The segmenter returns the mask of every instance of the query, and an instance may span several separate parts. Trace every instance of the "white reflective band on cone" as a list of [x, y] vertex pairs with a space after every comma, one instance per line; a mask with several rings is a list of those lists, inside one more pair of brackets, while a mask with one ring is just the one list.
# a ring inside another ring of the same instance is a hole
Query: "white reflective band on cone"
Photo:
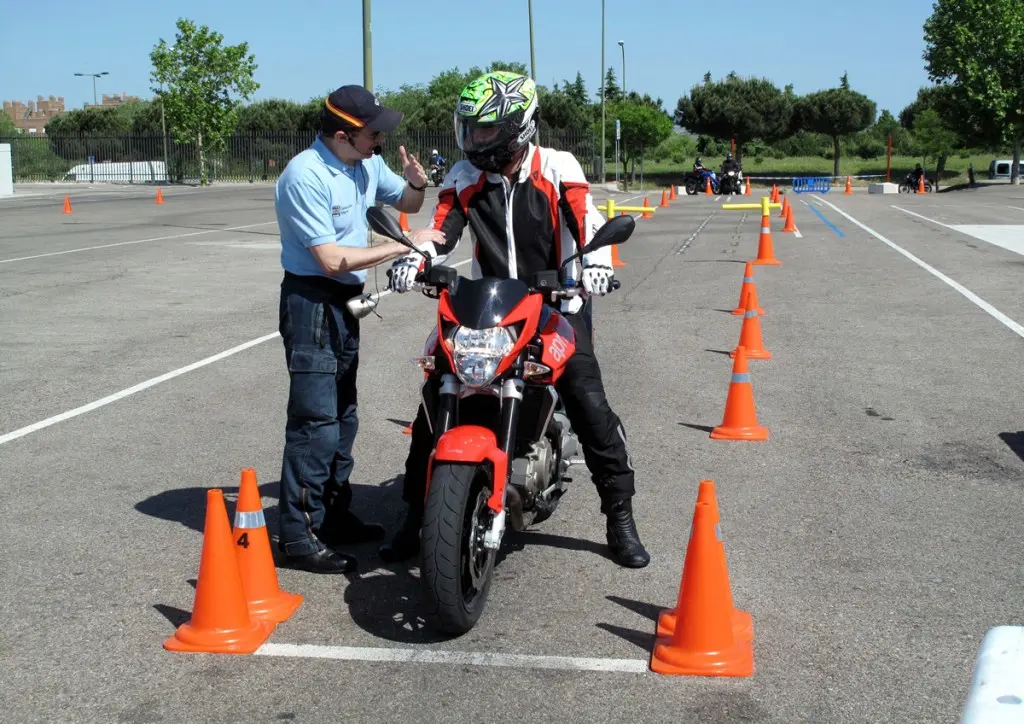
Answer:
[[253, 512], [246, 512], [236, 511], [235, 518], [234, 527], [241, 529], [253, 529], [265, 526], [265, 520], [263, 510]]

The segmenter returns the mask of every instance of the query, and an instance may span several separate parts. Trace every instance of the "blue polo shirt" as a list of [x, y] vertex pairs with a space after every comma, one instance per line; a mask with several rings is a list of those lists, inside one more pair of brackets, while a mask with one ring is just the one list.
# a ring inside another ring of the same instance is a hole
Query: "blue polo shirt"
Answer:
[[369, 227], [365, 215], [368, 208], [378, 202], [393, 205], [400, 200], [406, 183], [404, 179], [388, 168], [380, 154], [350, 166], [338, 159], [319, 136], [311, 146], [291, 159], [276, 184], [275, 207], [281, 240], [281, 263], [284, 270], [300, 275], [318, 275], [347, 284], [364, 284], [368, 270], [329, 275], [324, 271], [310, 251], [311, 247], [325, 243], [364, 248], [368, 246]]

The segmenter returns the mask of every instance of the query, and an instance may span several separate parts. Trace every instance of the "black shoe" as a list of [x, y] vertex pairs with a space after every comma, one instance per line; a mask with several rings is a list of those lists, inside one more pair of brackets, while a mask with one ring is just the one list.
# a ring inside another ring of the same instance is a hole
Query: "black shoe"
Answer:
[[339, 553], [328, 547], [316, 552], [302, 555], [286, 555], [287, 566], [315, 573], [336, 574], [355, 572], [358, 567], [357, 559], [351, 556]]
[[614, 558], [619, 565], [630, 568], [643, 568], [650, 562], [650, 557], [643, 545], [638, 535], [632, 513], [631, 500], [614, 502], [607, 513], [607, 539], [608, 545]]
[[421, 509], [410, 509], [408, 511], [401, 527], [391, 543], [380, 547], [379, 554], [384, 563], [393, 563], [408, 560], [418, 555], [420, 548], [420, 535], [423, 513]]
[[383, 540], [386, 533], [384, 527], [378, 524], [364, 522], [350, 511], [346, 510], [338, 513], [328, 513], [325, 517], [320, 529], [316, 533], [317, 537], [327, 545], [333, 547], [348, 544], [357, 544], [374, 541]]

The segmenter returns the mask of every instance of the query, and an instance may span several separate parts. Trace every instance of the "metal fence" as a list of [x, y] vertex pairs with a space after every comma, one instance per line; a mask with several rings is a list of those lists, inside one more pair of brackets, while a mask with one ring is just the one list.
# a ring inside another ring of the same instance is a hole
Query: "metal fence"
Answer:
[[[137, 183], [173, 183], [196, 184], [200, 178], [200, 155], [196, 143], [176, 143], [169, 137], [159, 134], [91, 135], [37, 137], [16, 136], [0, 137], [0, 143], [12, 144], [13, 175], [16, 182], [39, 181]], [[223, 150], [203, 153], [208, 181], [213, 182], [274, 182], [292, 157], [309, 146], [315, 139], [315, 131], [246, 132], [228, 137]], [[463, 157], [451, 131], [410, 131], [390, 133], [384, 145], [384, 156], [390, 167], [400, 171], [399, 145], [414, 154], [426, 168], [431, 150], [436, 148], [451, 165]], [[572, 152], [580, 162], [588, 179], [594, 180], [597, 161], [597, 142], [589, 130], [559, 131], [541, 128], [540, 139], [544, 146]]]

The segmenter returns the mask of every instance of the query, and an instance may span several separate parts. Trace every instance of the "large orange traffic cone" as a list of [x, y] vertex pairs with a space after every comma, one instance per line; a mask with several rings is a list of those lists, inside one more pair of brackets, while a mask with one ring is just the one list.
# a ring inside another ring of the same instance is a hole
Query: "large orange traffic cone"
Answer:
[[844, 195], [853, 195], [853, 191], [852, 186], [851, 177], [847, 176], [846, 184], [844, 192]]
[[72, 215], [73, 212], [70, 200], [67, 194], [65, 196], [62, 213], [65, 215]]
[[735, 440], [766, 441], [768, 437], [768, 430], [758, 424], [756, 409], [745, 348], [740, 346], [736, 354], [722, 424], [713, 428], [709, 438], [720, 440]]
[[781, 262], [774, 257], [772, 236], [771, 231], [771, 218], [769, 214], [762, 214], [762, 223], [759, 238], [758, 255], [752, 264], [761, 265], [781, 265]]
[[748, 196], [752, 195], [750, 180], [748, 176], [745, 180], [745, 188], [744, 195]]
[[160, 187], [158, 187], [156, 197], [155, 204], [160, 205], [164, 204], [164, 200], [162, 195], [162, 191]]
[[672, 183], [670, 186], [670, 191], [669, 200], [673, 200], [677, 199], [677, 193], [676, 184]]
[[728, 575], [719, 547], [711, 505], [699, 501], [695, 506], [693, 521], [680, 584], [677, 609], [678, 622], [671, 637], [659, 637], [653, 649], [650, 662], [651, 671], [662, 674], [745, 677], [753, 674], [753, 644], [735, 635]]
[[[734, 635], [741, 640], [753, 641], [753, 621], [750, 612], [735, 609], [730, 590], [728, 604], [731, 611]], [[708, 504], [712, 511], [712, 519], [719, 534], [721, 530], [719, 513], [715, 493], [714, 482], [710, 480], [701, 480], [699, 486], [697, 502]], [[672, 637], [678, 621], [678, 611], [681, 606], [682, 601], [678, 601], [675, 608], [663, 610], [658, 617], [657, 626], [657, 636], [664, 637]], [[719, 545], [723, 567], [726, 567], [724, 540], [719, 539]]]
[[786, 211], [785, 225], [781, 232], [792, 233], [797, 231], [797, 228], [794, 223], [792, 206], [787, 204]]
[[667, 191], [663, 189], [661, 197], [661, 201], [658, 207], [669, 207], [668, 196]]
[[925, 194], [926, 190], [924, 182], [924, 176], [922, 175], [919, 179], [917, 193], [921, 194]]
[[709, 196], [713, 195], [712, 188], [710, 180], [710, 176], [706, 180], [705, 195]]
[[777, 185], [773, 181], [772, 188], [770, 194], [770, 199], [771, 203], [778, 203], [779, 197], [779, 193]]
[[739, 306], [731, 312], [737, 316], [745, 314], [747, 307], [746, 295], [750, 293], [753, 297], [751, 306], [756, 309], [759, 315], [765, 314], [765, 310], [760, 307], [757, 296], [757, 291], [753, 274], [753, 263], [748, 261], [745, 266], [743, 281], [741, 285]]
[[411, 230], [407, 216], [406, 212], [400, 212], [399, 221], [401, 230], [407, 232]]
[[[642, 219], [649, 219], [653, 217], [653, 212], [649, 211], [644, 211], [641, 216]], [[652, 208], [649, 202], [649, 198], [645, 195], [643, 202], [643, 207], [646, 209]]]
[[233, 536], [240, 575], [250, 615], [276, 623], [287, 621], [303, 602], [303, 596], [280, 590], [256, 476], [255, 470], [246, 467], [242, 472], [233, 530]]
[[209, 489], [207, 493], [207, 506], [201, 559], [191, 620], [178, 627], [174, 635], [164, 642], [164, 649], [177, 652], [225, 653], [253, 653], [270, 635], [277, 624], [250, 616], [232, 542], [232, 536], [222, 489]]
[[782, 198], [783, 199], [780, 211], [780, 215], [779, 218], [785, 219], [787, 213], [787, 209], [789, 208], [788, 196], [784, 195]]
[[748, 293], [744, 299], [745, 303], [744, 317], [739, 340], [737, 348], [730, 352], [730, 357], [735, 358], [740, 347], [745, 348], [747, 359], [758, 359], [767, 360], [772, 358], [771, 353], [764, 348], [758, 313], [752, 296]]

